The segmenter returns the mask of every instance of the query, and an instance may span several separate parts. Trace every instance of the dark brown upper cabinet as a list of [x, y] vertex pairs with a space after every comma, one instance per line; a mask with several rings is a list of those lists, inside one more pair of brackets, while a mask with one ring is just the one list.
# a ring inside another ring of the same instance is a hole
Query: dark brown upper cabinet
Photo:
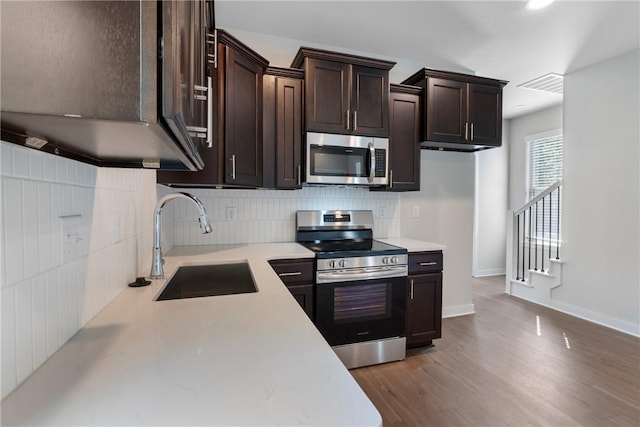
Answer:
[[424, 68], [404, 81], [403, 84], [416, 85], [423, 88], [423, 126], [421, 148], [438, 149], [469, 152], [489, 148], [501, 146], [502, 130], [502, 89], [508, 83], [505, 81]]
[[422, 88], [414, 86], [390, 84], [390, 115], [389, 156], [389, 182], [388, 186], [371, 188], [372, 191], [420, 191], [420, 133], [421, 129], [420, 98]]
[[389, 137], [389, 70], [396, 64], [392, 62], [303, 47], [298, 52], [292, 63], [292, 68], [302, 68], [305, 72], [305, 131], [384, 137]]
[[157, 178], [159, 183], [179, 187], [211, 187], [216, 186], [254, 188], [263, 186], [263, 75], [269, 62], [226, 31], [217, 29], [217, 46], [210, 48], [217, 50], [216, 66], [210, 65], [209, 70], [213, 78], [212, 93], [215, 105], [215, 113], [213, 119], [214, 137], [210, 147], [202, 151], [206, 166], [203, 170], [191, 173], [158, 171]]
[[263, 78], [264, 82], [263, 94], [264, 106], [263, 124], [264, 174], [264, 187], [282, 189], [301, 189], [302, 172], [303, 122], [303, 96], [304, 72], [300, 70], [272, 67], [268, 67]]

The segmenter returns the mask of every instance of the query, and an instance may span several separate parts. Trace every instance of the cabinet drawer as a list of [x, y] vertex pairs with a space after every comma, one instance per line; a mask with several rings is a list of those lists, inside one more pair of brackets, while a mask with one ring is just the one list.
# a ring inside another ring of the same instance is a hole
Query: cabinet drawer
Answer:
[[269, 262], [272, 267], [285, 285], [309, 284], [313, 284], [313, 270], [314, 262], [313, 258], [308, 260], [273, 260]]
[[409, 253], [408, 270], [409, 274], [414, 274], [426, 272], [440, 272], [443, 268], [443, 255], [441, 251], [431, 251], [427, 252]]

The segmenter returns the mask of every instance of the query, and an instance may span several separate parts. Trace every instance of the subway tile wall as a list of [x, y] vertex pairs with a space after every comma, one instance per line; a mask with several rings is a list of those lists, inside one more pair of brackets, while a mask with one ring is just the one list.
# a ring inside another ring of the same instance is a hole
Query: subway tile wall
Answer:
[[[213, 232], [209, 234], [202, 234], [197, 223], [198, 214], [194, 205], [184, 200], [175, 200], [172, 208], [174, 229], [173, 244], [181, 245], [276, 242], [295, 241], [295, 211], [300, 210], [355, 209], [373, 210], [374, 219], [374, 236], [379, 238], [400, 236], [400, 206], [398, 193], [372, 192], [365, 188], [347, 187], [306, 187], [301, 190], [291, 191], [265, 190], [240, 190], [192, 189], [187, 191], [198, 196], [203, 201], [212, 222]], [[236, 219], [227, 219], [227, 212], [229, 208], [235, 208]], [[167, 188], [159, 185], [159, 189]]]
[[[148, 274], [151, 258], [153, 209], [157, 198], [155, 171], [99, 168], [0, 141], [1, 236], [0, 240], [1, 286], [1, 393], [3, 398], [59, 348], [138, 275]], [[78, 232], [76, 249], [68, 255], [63, 254], [63, 217], [76, 214]], [[172, 231], [167, 236], [167, 245], [171, 244]]]

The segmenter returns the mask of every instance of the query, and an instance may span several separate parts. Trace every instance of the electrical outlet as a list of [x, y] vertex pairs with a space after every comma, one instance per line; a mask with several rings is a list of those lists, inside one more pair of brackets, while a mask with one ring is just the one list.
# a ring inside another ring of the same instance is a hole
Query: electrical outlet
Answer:
[[414, 218], [418, 218], [420, 216], [419, 207], [420, 206], [413, 206], [412, 209], [412, 217]]
[[386, 217], [387, 207], [385, 206], [379, 206], [378, 209], [378, 217], [380, 218], [384, 218]]
[[226, 219], [229, 220], [236, 220], [237, 218], [237, 208], [235, 207], [227, 207], [226, 210]]
[[84, 243], [85, 237], [83, 234], [83, 229], [81, 226], [81, 215], [60, 216], [60, 230], [61, 254], [62, 252], [61, 263], [64, 264], [79, 258], [82, 254], [82, 250]]
[[122, 215], [120, 211], [118, 211], [114, 213], [114, 243], [118, 243], [122, 241], [123, 239]]

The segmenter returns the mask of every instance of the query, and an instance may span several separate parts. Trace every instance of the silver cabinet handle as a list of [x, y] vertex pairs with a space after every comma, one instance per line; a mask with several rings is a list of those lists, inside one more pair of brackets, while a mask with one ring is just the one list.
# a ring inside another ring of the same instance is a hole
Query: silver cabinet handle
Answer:
[[212, 78], [209, 76], [207, 79], [208, 96], [207, 113], [207, 131], [206, 142], [208, 148], [212, 148], [213, 144], [213, 99]]
[[465, 138], [463, 139], [468, 140], [468, 122], [465, 122]]
[[287, 272], [283, 273], [279, 273], [278, 276], [282, 277], [293, 276], [298, 276], [302, 274], [302, 272]]
[[347, 110], [346, 115], [347, 122], [346, 127], [347, 130], [350, 130], [350, 110]]
[[236, 178], [236, 158], [235, 154], [231, 156], [232, 166], [232, 180], [235, 180]]
[[472, 121], [471, 125], [470, 136], [471, 141], [475, 140], [474, 139], [474, 124]]
[[301, 165], [298, 165], [297, 168], [297, 183], [299, 187], [301, 184]]
[[414, 281], [412, 278], [410, 281], [410, 299], [413, 300], [414, 298]]
[[393, 171], [391, 168], [389, 171], [389, 188], [393, 188]]
[[356, 131], [357, 129], [357, 110], [354, 110], [353, 115], [353, 130]]
[[436, 265], [439, 263], [435, 262], [423, 262], [418, 265], [423, 266], [431, 266]]

